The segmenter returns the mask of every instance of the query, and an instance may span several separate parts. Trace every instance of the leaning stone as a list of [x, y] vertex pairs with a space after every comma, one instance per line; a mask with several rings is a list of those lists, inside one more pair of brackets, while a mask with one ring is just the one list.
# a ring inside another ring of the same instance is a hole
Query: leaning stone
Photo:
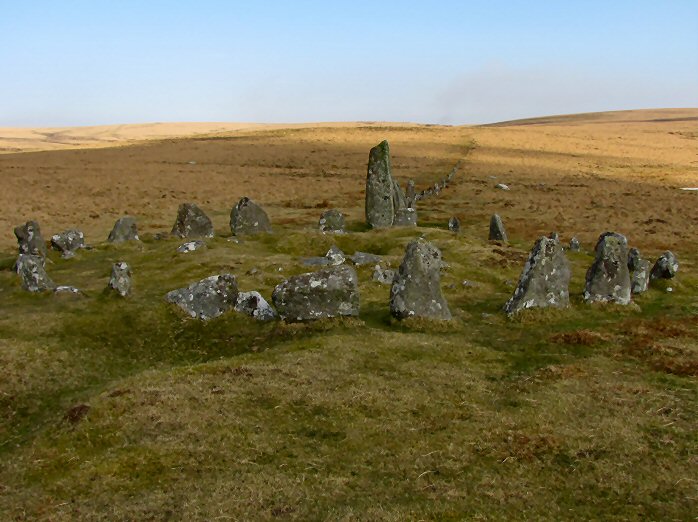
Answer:
[[236, 304], [234, 308], [237, 312], [243, 313], [252, 317], [260, 321], [269, 321], [277, 319], [278, 315], [268, 302], [257, 291], [252, 291], [248, 292], [239, 292]]
[[631, 272], [637, 269], [637, 263], [641, 260], [641, 256], [640, 251], [636, 248], [630, 248], [628, 252], [628, 267]]
[[417, 226], [417, 214], [416, 209], [404, 207], [397, 210], [394, 221], [393, 226], [398, 227], [412, 227]]
[[69, 258], [74, 257], [77, 250], [85, 247], [84, 234], [80, 231], [76, 229], [71, 229], [52, 236], [51, 243], [52, 248], [60, 252], [63, 258]]
[[623, 305], [629, 304], [631, 300], [631, 291], [630, 276], [628, 268], [628, 254], [627, 239], [621, 234], [606, 232], [600, 236], [595, 249], [596, 257], [594, 262], [587, 272], [584, 299], [588, 302], [610, 302]]
[[631, 286], [631, 294], [638, 294], [646, 292], [648, 289], [650, 277], [650, 261], [642, 259], [637, 259], [634, 263], [634, 268], [632, 273]]
[[179, 205], [177, 216], [171, 232], [171, 235], [182, 238], [210, 238], [214, 236], [214, 231], [212, 223], [210, 219], [196, 204], [190, 203], [184, 203]]
[[381, 284], [387, 285], [391, 285], [393, 281], [395, 274], [395, 270], [383, 268], [379, 265], [377, 265], [374, 270], [372, 278], [374, 282], [375, 281]]
[[548, 307], [563, 308], [569, 306], [569, 283], [571, 275], [570, 268], [562, 247], [557, 239], [545, 237], [541, 237], [536, 242], [530, 253], [513, 295], [505, 305], [504, 310], [507, 314], [512, 315], [522, 310], [537, 307], [541, 308]]
[[47, 249], [46, 244], [42, 236], [38, 222], [34, 221], [28, 221], [23, 225], [15, 227], [14, 232], [18, 242], [19, 254], [37, 255], [40, 256], [45, 257], [47, 253]]
[[281, 318], [288, 322], [304, 321], [342, 316], [359, 316], [359, 299], [358, 280], [356, 272], [353, 268], [345, 265], [335, 267], [292, 277], [277, 286], [272, 294], [272, 300]]
[[235, 277], [230, 274], [223, 274], [209, 277], [192, 284], [187, 287], [174, 290], [168, 293], [165, 298], [167, 302], [177, 305], [193, 318], [197, 318], [204, 321], [217, 317], [234, 308], [237, 302], [238, 290]]
[[49, 290], [53, 290], [56, 286], [46, 273], [45, 268], [45, 260], [42, 256], [27, 254], [20, 254], [17, 259], [15, 266], [17, 272], [21, 279], [21, 284], [24, 289], [30, 292], [41, 292]]
[[128, 264], [122, 261], [113, 264], [110, 278], [107, 287], [107, 291], [112, 291], [122, 297], [125, 297], [130, 294], [132, 287], [131, 270]]
[[581, 248], [579, 240], [575, 237], [573, 237], [570, 241], [569, 246], [569, 250], [573, 252], [579, 252]]
[[448, 230], [452, 232], [456, 233], [460, 232], [460, 223], [459, 219], [455, 216], [454, 216], [449, 219], [448, 224]]
[[252, 235], [262, 233], [272, 233], [272, 229], [270, 219], [263, 209], [247, 197], [243, 197], [239, 201], [231, 210], [230, 221], [231, 232], [235, 235]]
[[393, 194], [394, 188], [391, 170], [390, 149], [386, 140], [370, 150], [367, 172], [365, 200], [366, 223], [373, 228], [390, 227], [393, 223], [395, 211]]
[[488, 239], [492, 241], [502, 241], [506, 242], [508, 240], [507, 236], [501, 217], [497, 214], [493, 214], [490, 221], [489, 231], [489, 235]]
[[133, 240], [138, 241], [139, 239], [136, 222], [134, 218], [130, 216], [125, 216], [117, 220], [113, 228], [108, 237], [107, 241], [117, 243], [129, 241]]
[[441, 253], [438, 249], [424, 239], [420, 238], [408, 244], [404, 258], [394, 279], [391, 287], [390, 308], [391, 314], [398, 319], [403, 319], [411, 317], [418, 317], [441, 320], [451, 320], [451, 315], [448, 305], [441, 292], [440, 285]]
[[319, 228], [322, 233], [343, 233], [345, 228], [345, 216], [338, 210], [333, 209], [323, 212], [319, 221]]
[[195, 251], [201, 249], [206, 248], [206, 243], [202, 240], [194, 240], [192, 241], [186, 242], [181, 245], [177, 248], [177, 253], [187, 253]]
[[379, 263], [381, 261], [381, 257], [374, 254], [357, 251], [349, 258], [355, 265], [359, 266]]
[[675, 255], [670, 251], [666, 251], [659, 257], [652, 268], [650, 276], [651, 280], [662, 279], [670, 279], [675, 276], [679, 268], [679, 264]]

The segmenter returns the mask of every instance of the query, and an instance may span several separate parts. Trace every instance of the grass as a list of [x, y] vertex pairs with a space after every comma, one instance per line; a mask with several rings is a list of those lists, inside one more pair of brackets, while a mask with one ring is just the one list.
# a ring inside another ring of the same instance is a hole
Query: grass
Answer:
[[[671, 295], [658, 288], [637, 299], [638, 307], [585, 306], [579, 296], [590, 255], [571, 254], [573, 307], [558, 311], [530, 311], [510, 321], [500, 312], [521, 269], [528, 245], [498, 245], [451, 234], [439, 226], [354, 233], [330, 237], [288, 225], [271, 234], [234, 243], [222, 236], [210, 240], [208, 249], [184, 255], [175, 254], [176, 239], [117, 246], [101, 245], [68, 261], [52, 256], [47, 269], [56, 282], [83, 288], [86, 299], [28, 295], [21, 291], [8, 259], [0, 262], [0, 365], [3, 369], [0, 398], [0, 511], [3, 520], [322, 519], [401, 520], [525, 519], [690, 520], [698, 509], [696, 418], [698, 414], [695, 273], [682, 271]], [[261, 324], [231, 312], [207, 323], [188, 320], [163, 301], [165, 292], [211, 274], [229, 271], [237, 275], [241, 290], [257, 289], [269, 299], [273, 287], [289, 275], [306, 271], [299, 258], [323, 254], [335, 241], [347, 254], [358, 250], [382, 254], [393, 267], [398, 265], [405, 246], [418, 232], [441, 247], [448, 265], [441, 282], [455, 318], [451, 324], [391, 321], [388, 311], [389, 288], [371, 281], [371, 267], [358, 267], [362, 303], [360, 318], [297, 325]], [[102, 294], [112, 262], [124, 259], [134, 267], [135, 292], [125, 301]]]

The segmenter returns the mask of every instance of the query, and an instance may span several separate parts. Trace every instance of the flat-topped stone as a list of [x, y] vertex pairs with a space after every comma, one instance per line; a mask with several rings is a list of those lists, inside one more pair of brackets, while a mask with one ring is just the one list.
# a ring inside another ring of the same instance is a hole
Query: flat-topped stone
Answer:
[[75, 256], [75, 252], [80, 249], [85, 247], [84, 233], [76, 229], [70, 229], [61, 233], [53, 235], [51, 238], [51, 244], [52, 248], [60, 252], [62, 257], [67, 259]]
[[212, 276], [191, 284], [187, 287], [174, 290], [168, 293], [165, 298], [169, 303], [177, 305], [189, 315], [194, 318], [206, 321], [219, 316], [228, 311], [234, 309], [237, 302], [238, 290], [236, 279], [231, 273]]

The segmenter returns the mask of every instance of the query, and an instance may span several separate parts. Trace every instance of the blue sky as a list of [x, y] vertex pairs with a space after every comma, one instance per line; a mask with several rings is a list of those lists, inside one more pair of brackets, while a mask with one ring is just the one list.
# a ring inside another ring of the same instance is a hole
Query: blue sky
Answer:
[[561, 0], [401, 2], [393, 1], [341, 1], [103, 0], [0, 0], [0, 126], [50, 126], [173, 121], [219, 121], [278, 122], [383, 120], [434, 123], [477, 123], [551, 114], [652, 107], [698, 107], [698, 0], [629, 1]]

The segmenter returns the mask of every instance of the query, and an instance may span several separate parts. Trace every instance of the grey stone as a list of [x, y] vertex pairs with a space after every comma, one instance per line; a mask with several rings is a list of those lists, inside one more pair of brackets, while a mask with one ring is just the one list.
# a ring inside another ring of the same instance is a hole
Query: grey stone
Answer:
[[47, 249], [46, 244], [42, 236], [38, 222], [34, 221], [27, 221], [24, 225], [18, 226], [14, 228], [14, 233], [17, 239], [18, 243], [19, 254], [37, 255], [43, 257], [47, 256]]
[[17, 272], [21, 279], [22, 288], [30, 292], [41, 292], [56, 289], [55, 283], [50, 279], [45, 270], [45, 258], [39, 255], [25, 254], [20, 254], [17, 259], [15, 266]]
[[506, 191], [510, 190], [509, 186], [505, 184], [501, 183], [499, 183], [495, 185], [495, 188]]
[[489, 234], [488, 239], [492, 241], [508, 241], [507, 235], [501, 217], [497, 214], [492, 214], [490, 221], [489, 230]]
[[394, 278], [391, 289], [390, 306], [391, 315], [399, 320], [411, 317], [418, 317], [441, 320], [451, 320], [451, 315], [448, 305], [441, 292], [440, 286], [441, 252], [435, 246], [423, 239], [419, 238], [409, 243], [406, 249], [405, 255], [397, 273]]
[[556, 240], [554, 241], [559, 241], [559, 236], [558, 232], [554, 231], [550, 233], [548, 237], [551, 239]]
[[237, 302], [238, 292], [236, 278], [230, 274], [221, 274], [206, 278], [192, 284], [187, 287], [174, 290], [168, 293], [165, 298], [167, 302], [177, 305], [192, 317], [205, 321], [219, 316], [228, 311], [234, 309]]
[[278, 315], [268, 302], [263, 298], [259, 292], [255, 291], [248, 292], [239, 292], [236, 304], [234, 308], [237, 312], [243, 313], [252, 317], [260, 321], [269, 321], [277, 319]]
[[184, 203], [179, 205], [177, 216], [171, 232], [171, 235], [182, 238], [210, 238], [214, 236], [214, 231], [212, 223], [209, 217], [194, 203]]
[[393, 281], [395, 275], [395, 271], [391, 269], [384, 268], [378, 265], [374, 269], [373, 275], [372, 277], [373, 281], [386, 285], [391, 285]]
[[132, 274], [129, 265], [125, 262], [121, 261], [113, 264], [110, 278], [106, 289], [115, 293], [122, 297], [125, 297], [130, 294], [132, 287]]
[[634, 263], [634, 268], [632, 272], [631, 287], [631, 294], [638, 294], [646, 292], [648, 289], [650, 277], [650, 261], [642, 259], [637, 259]]
[[627, 239], [622, 234], [607, 232], [600, 236], [595, 249], [596, 257], [594, 262], [587, 272], [584, 299], [588, 302], [609, 302], [624, 305], [630, 304], [631, 298], [631, 291], [630, 276], [628, 268], [628, 254]]
[[573, 237], [570, 241], [569, 246], [569, 250], [573, 252], [578, 252], [582, 249], [581, 248], [579, 240], [575, 237]]
[[455, 216], [454, 216], [449, 219], [448, 224], [448, 230], [452, 232], [456, 233], [460, 232], [460, 220]]
[[652, 280], [661, 279], [670, 279], [675, 276], [679, 268], [679, 264], [675, 255], [670, 251], [666, 251], [658, 258], [651, 270], [650, 277]]
[[134, 218], [130, 216], [124, 216], [116, 221], [113, 228], [108, 237], [107, 241], [110, 242], [117, 243], [129, 241], [138, 241], [139, 239], [136, 222]]
[[347, 265], [338, 266], [292, 277], [277, 286], [272, 294], [272, 300], [281, 318], [288, 322], [305, 321], [342, 316], [359, 316], [359, 301], [358, 278], [355, 270]]
[[372, 148], [369, 154], [366, 184], [365, 203], [366, 223], [373, 228], [390, 227], [393, 223], [395, 211], [393, 194], [394, 186], [391, 171], [390, 149], [387, 141], [384, 141]]
[[548, 307], [563, 308], [569, 306], [569, 283], [571, 275], [569, 264], [559, 240], [553, 238], [541, 237], [536, 242], [529, 255], [513, 295], [505, 305], [504, 310], [507, 314], [511, 315], [525, 309], [537, 307], [541, 308]]
[[192, 241], [186, 242], [181, 245], [177, 248], [177, 253], [187, 253], [195, 251], [201, 249], [206, 248], [206, 243], [202, 240], [194, 240]]
[[270, 220], [267, 214], [262, 208], [247, 197], [243, 197], [239, 201], [231, 210], [230, 221], [231, 232], [235, 235], [253, 235], [263, 233], [272, 233], [272, 229]]
[[322, 214], [319, 221], [319, 228], [322, 233], [343, 233], [345, 230], [345, 217], [339, 210], [335, 209], [324, 211]]
[[407, 202], [407, 206], [410, 208], [416, 208], [417, 194], [414, 180], [410, 179], [407, 183], [405, 195]]
[[54, 288], [54, 294], [65, 295], [84, 295], [81, 290], [73, 286], [61, 285], [63, 286], [58, 286]]
[[393, 225], [396, 227], [412, 227], [417, 226], [417, 214], [416, 209], [404, 207], [397, 210], [394, 221]]
[[402, 209], [408, 208], [408, 204], [406, 196], [404, 192], [397, 181], [398, 180], [393, 179], [392, 183], [393, 183], [392, 191], [394, 214], [396, 215]]
[[75, 252], [80, 249], [85, 247], [84, 235], [80, 230], [74, 229], [70, 229], [61, 233], [53, 235], [51, 239], [51, 244], [52, 248], [60, 252], [63, 258], [70, 258], [75, 256]]
[[630, 248], [628, 252], [628, 267], [631, 272], [637, 269], [637, 263], [641, 260], [641, 256], [640, 251], [636, 248]]
[[359, 266], [379, 263], [382, 259], [381, 256], [374, 254], [357, 251], [350, 257], [351, 260], [355, 265]]
[[331, 266], [335, 266], [340, 265], [344, 263], [346, 259], [344, 252], [335, 245], [333, 245], [328, 251], [325, 256], [328, 259]]

